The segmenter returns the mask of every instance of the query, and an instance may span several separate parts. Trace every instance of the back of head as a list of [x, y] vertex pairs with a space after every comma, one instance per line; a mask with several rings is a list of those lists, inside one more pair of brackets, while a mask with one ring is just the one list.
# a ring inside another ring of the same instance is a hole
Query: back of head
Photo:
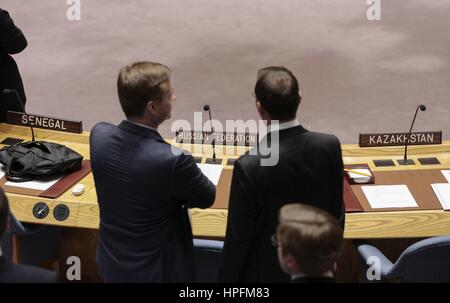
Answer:
[[0, 188], [0, 238], [6, 230], [7, 226], [9, 211], [9, 206], [7, 198], [2, 188]]
[[118, 94], [121, 106], [127, 118], [140, 117], [143, 113], [146, 105], [150, 100], [157, 101], [162, 99], [165, 94], [170, 90], [170, 69], [166, 66], [159, 63], [149, 62], [136, 62], [122, 68], [119, 73], [117, 84]]
[[323, 210], [307, 205], [301, 204], [289, 204], [282, 207], [279, 214], [279, 224], [277, 228], [277, 238], [282, 248], [283, 255], [288, 254], [292, 255], [297, 262], [303, 274], [314, 277], [319, 277], [329, 270], [333, 270], [336, 262], [343, 248], [343, 232], [336, 218], [327, 212]]
[[296, 78], [289, 70], [284, 67], [273, 66], [264, 68], [258, 71], [257, 80], [255, 87], [255, 93], [256, 97], [270, 116], [272, 120], [286, 121], [294, 119], [301, 100], [298, 82]]

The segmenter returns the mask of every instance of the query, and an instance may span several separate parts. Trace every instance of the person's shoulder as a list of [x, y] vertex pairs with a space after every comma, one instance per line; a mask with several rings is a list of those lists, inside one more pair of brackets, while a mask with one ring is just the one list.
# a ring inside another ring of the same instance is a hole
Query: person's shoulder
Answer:
[[0, 8], [0, 17], [8, 17], [9, 19], [9, 15], [8, 11], [4, 10], [5, 9]]
[[108, 122], [100, 122], [96, 124], [95, 124], [91, 131], [91, 133], [95, 131], [102, 131], [109, 130], [117, 128], [117, 126]]
[[54, 283], [58, 282], [57, 273], [52, 271], [31, 266], [23, 265], [3, 264], [0, 268], [0, 282], [5, 283]]
[[11, 17], [10, 19], [10, 17], [9, 12], [0, 8], [0, 33], [2, 32], [2, 28], [4, 28], [9, 25]]
[[309, 131], [305, 133], [305, 137], [307, 138], [309, 143], [316, 146], [329, 146], [340, 145], [340, 141], [339, 140], [335, 135], [331, 134], [312, 131]]
[[95, 149], [103, 149], [106, 142], [110, 141], [109, 140], [112, 136], [112, 134], [116, 132], [117, 126], [114, 125], [106, 122], [100, 122], [95, 125], [91, 130], [90, 135], [90, 143], [91, 151]]
[[239, 166], [245, 169], [250, 169], [256, 166], [259, 166], [261, 158], [261, 157], [258, 152], [257, 147], [254, 147], [254, 148], [248, 151], [239, 157], [235, 162], [235, 166]]
[[92, 136], [95, 136], [97, 137], [109, 134], [117, 129], [117, 126], [107, 122], [99, 122], [92, 128], [90, 133], [92, 138]]

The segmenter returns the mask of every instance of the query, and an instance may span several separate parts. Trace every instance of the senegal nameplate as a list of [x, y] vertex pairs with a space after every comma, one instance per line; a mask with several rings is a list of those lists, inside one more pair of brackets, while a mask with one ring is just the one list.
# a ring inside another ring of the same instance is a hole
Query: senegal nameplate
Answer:
[[223, 145], [246, 146], [255, 146], [258, 142], [256, 134], [245, 133], [241, 133], [217, 132], [214, 133], [197, 131], [189, 131], [181, 130], [176, 132], [176, 136], [175, 140], [177, 143], [200, 144], [211, 144], [215, 138], [215, 145]]
[[7, 113], [6, 122], [10, 124], [46, 129], [57, 131], [67, 132], [74, 133], [82, 133], [82, 121], [73, 121], [43, 116], [22, 113], [9, 111]]
[[411, 134], [407, 133], [392, 133], [370, 134], [359, 134], [359, 147], [368, 147], [391, 146], [403, 146], [407, 143], [409, 145], [423, 145], [442, 144], [442, 131], [435, 131], [431, 132], [412, 132]]

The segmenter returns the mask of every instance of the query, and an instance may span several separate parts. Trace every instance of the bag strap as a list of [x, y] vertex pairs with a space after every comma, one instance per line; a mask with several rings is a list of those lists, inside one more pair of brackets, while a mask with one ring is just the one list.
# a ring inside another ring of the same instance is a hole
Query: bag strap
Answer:
[[[13, 158], [11, 158], [7, 165], [5, 172], [5, 176], [6, 180], [14, 182], [23, 182], [30, 181], [33, 179], [29, 177], [22, 177], [11, 175], [11, 167], [13, 162], [17, 160]], [[21, 171], [23, 171], [28, 168], [26, 167]]]

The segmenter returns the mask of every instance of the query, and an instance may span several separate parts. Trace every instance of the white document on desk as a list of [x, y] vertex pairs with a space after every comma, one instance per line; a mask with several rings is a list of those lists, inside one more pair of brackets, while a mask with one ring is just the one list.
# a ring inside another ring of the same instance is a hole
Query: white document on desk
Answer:
[[417, 203], [406, 185], [381, 185], [377, 186], [360, 186], [365, 195], [371, 207], [375, 209], [378, 208], [399, 208], [418, 207]]
[[197, 164], [197, 165], [205, 176], [216, 186], [218, 184], [222, 170], [223, 169], [222, 165], [212, 164]]
[[0, 179], [4, 177], [6, 168], [5, 165], [1, 164], [0, 165]]
[[42, 190], [47, 190], [62, 178], [62, 176], [57, 177], [53, 176], [49, 177], [40, 177], [39, 180], [35, 180], [23, 182], [11, 182], [9, 181], [4, 184], [7, 186], [18, 187], [27, 189]]
[[441, 170], [441, 172], [444, 176], [449, 184], [450, 182], [450, 170]]
[[431, 184], [432, 187], [434, 191], [444, 210], [450, 210], [450, 184], [448, 183], [443, 183], [439, 184]]

